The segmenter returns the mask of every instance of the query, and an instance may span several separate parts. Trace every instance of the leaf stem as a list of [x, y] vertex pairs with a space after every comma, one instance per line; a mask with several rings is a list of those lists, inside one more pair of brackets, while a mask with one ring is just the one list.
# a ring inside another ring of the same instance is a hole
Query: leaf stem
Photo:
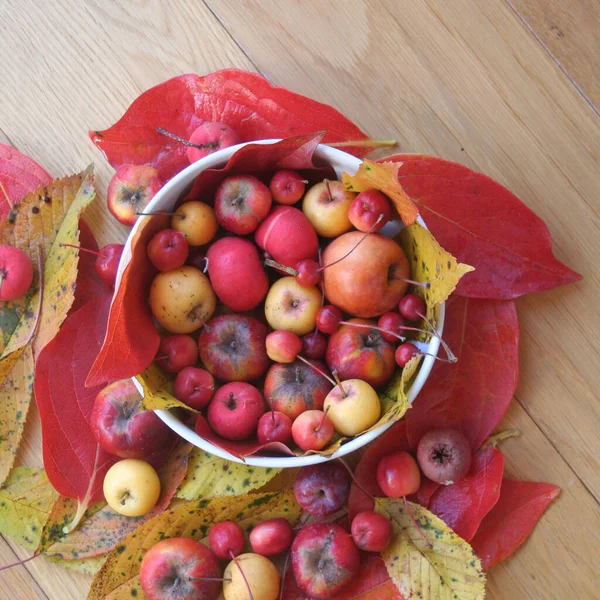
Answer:
[[433, 546], [430, 541], [426, 538], [424, 533], [420, 525], [415, 518], [413, 513], [408, 503], [406, 496], [403, 496], [403, 500], [408, 514], [413, 524], [424, 541], [428, 547], [428, 548], [433, 549]]
[[33, 339], [38, 328], [39, 323], [42, 310], [44, 290], [44, 271], [43, 264], [42, 251], [40, 247], [38, 250], [38, 269], [39, 289], [38, 296], [39, 296], [37, 309], [34, 323], [25, 343], [26, 346]]

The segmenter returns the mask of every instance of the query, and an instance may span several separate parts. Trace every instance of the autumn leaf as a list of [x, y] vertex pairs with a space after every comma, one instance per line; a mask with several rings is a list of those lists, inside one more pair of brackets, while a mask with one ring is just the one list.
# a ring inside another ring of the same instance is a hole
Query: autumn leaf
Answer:
[[376, 162], [365, 159], [360, 166], [357, 172], [353, 175], [342, 173], [342, 181], [345, 189], [354, 192], [360, 192], [370, 189], [377, 189], [388, 197], [405, 225], [410, 225], [415, 222], [419, 212], [417, 207], [400, 184], [398, 177], [398, 171], [399, 165], [386, 162]]
[[357, 141], [356, 145], [347, 146], [343, 150], [362, 157], [379, 144], [375, 141], [369, 141], [368, 136], [335, 109], [331, 107], [283, 88], [273, 86], [261, 75], [236, 69], [224, 69], [202, 77], [192, 74], [175, 77], [146, 91], [135, 100], [120, 120], [106, 131], [90, 131], [90, 138], [102, 151], [114, 169], [124, 164], [148, 164], [156, 167], [162, 179], [168, 179], [189, 165], [185, 146], [157, 132], [157, 128], [162, 128], [188, 140], [195, 127], [206, 121], [217, 121], [225, 123], [234, 129], [243, 141], [278, 138], [300, 135], [326, 129], [325, 143]]
[[460, 261], [474, 266], [476, 270], [458, 284], [456, 291], [459, 295], [478, 298], [511, 299], [523, 294], [550, 289], [557, 286], [580, 280], [581, 276], [554, 258], [550, 233], [544, 222], [517, 197], [497, 182], [462, 165], [431, 156], [411, 154], [398, 154], [382, 160], [396, 162], [398, 179], [404, 190], [414, 201], [433, 236]]
[[473, 548], [481, 558], [485, 570], [502, 561], [518, 549], [525, 541], [548, 506], [560, 494], [560, 488], [551, 484], [509, 480], [503, 479], [498, 502], [483, 520], [472, 541]]
[[108, 600], [127, 599], [142, 593], [139, 583], [139, 566], [145, 552], [160, 540], [172, 537], [190, 537], [200, 540], [205, 540], [211, 526], [215, 523], [233, 519], [247, 535], [255, 524], [271, 518], [285, 518], [295, 526], [301, 511], [291, 491], [268, 494], [256, 494], [187, 502], [182, 503], [148, 521], [129, 535], [114, 549], [92, 583], [88, 600]]
[[11, 146], [0, 143], [0, 220], [8, 215], [12, 206], [23, 198], [28, 193], [51, 181], [50, 175], [31, 158], [23, 154]]
[[197, 500], [205, 498], [242, 495], [263, 486], [279, 473], [281, 469], [253, 467], [229, 461], [224, 460], [198, 448], [193, 448], [190, 454], [187, 473], [175, 495], [179, 498], [190, 500]]
[[196, 413], [197, 411], [186, 404], [180, 401], [172, 395], [172, 381], [167, 375], [158, 365], [153, 363], [135, 378], [142, 388], [143, 392], [142, 404], [144, 409], [149, 410], [166, 410], [172, 408], [181, 408], [191, 412]]
[[100, 556], [82, 559], [68, 560], [63, 560], [59, 558], [50, 556], [46, 558], [62, 567], [70, 569], [79, 573], [90, 575], [95, 575], [100, 569], [106, 560], [108, 555], [102, 555]]
[[485, 596], [485, 587], [486, 579], [479, 559], [469, 544], [458, 536], [440, 519], [418, 504], [407, 503], [427, 542], [423, 538], [413, 521], [405, 505], [397, 499], [377, 499], [376, 510], [391, 520], [394, 531], [392, 540], [382, 555], [389, 573], [402, 595], [407, 598], [423, 597], [432, 600], [452, 599], [461, 600], [482, 600]]
[[43, 469], [24, 467], [16, 467], [10, 473], [0, 490], [0, 533], [33, 552], [38, 545], [44, 525], [48, 518], [52, 507], [56, 500], [58, 495], [50, 483]]

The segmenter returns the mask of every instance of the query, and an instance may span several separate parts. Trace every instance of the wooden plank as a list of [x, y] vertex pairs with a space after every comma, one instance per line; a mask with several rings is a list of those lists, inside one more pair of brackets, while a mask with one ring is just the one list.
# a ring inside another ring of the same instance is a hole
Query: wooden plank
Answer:
[[583, 94], [594, 106], [596, 111], [600, 111], [600, 68], [597, 60], [600, 55], [600, 4], [595, 0], [571, 0], [567, 2], [552, 0], [506, 0], [518, 14]]
[[[48, 597], [32, 575], [28, 571], [25, 565], [20, 565], [4, 571], [0, 572], [0, 597], [4, 600], [35, 600], [48, 598]], [[22, 558], [15, 553], [7, 541], [0, 534], [0, 565], [5, 565], [12, 564]]]

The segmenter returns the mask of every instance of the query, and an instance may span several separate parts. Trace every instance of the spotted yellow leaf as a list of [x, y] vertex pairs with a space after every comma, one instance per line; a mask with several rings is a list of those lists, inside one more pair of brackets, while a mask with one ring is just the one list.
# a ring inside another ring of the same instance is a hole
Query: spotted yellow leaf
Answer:
[[172, 395], [172, 382], [164, 371], [157, 364], [152, 364], [144, 371], [135, 378], [142, 387], [144, 392], [142, 402], [143, 408], [147, 410], [164, 410], [172, 408], [183, 408], [191, 412], [198, 412], [176, 398]]

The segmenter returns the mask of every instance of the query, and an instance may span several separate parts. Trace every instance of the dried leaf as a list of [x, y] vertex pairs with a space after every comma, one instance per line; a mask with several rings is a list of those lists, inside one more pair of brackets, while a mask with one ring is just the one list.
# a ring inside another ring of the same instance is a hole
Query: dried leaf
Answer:
[[508, 429], [510, 430], [505, 430], [492, 435], [483, 443], [482, 448], [490, 446], [496, 448], [498, 447], [498, 445], [507, 439], [519, 437], [521, 433], [520, 430], [512, 429]]
[[405, 191], [399, 181], [398, 176], [399, 164], [384, 162], [376, 162], [364, 159], [356, 174], [350, 175], [346, 173], [342, 173], [342, 179], [345, 189], [354, 192], [360, 192], [370, 189], [376, 189], [382, 192], [389, 198], [405, 225], [411, 225], [419, 214], [418, 208]]
[[253, 467], [224, 460], [198, 448], [193, 448], [189, 457], [187, 474], [176, 494], [178, 498], [189, 500], [197, 500], [205, 498], [241, 495], [262, 487], [275, 477], [282, 469]]
[[113, 551], [95, 578], [87, 600], [107, 600], [128, 599], [142, 593], [139, 583], [139, 566], [145, 552], [161, 539], [172, 537], [191, 537], [201, 540], [205, 539], [211, 526], [215, 523], [227, 520], [235, 520], [246, 533], [257, 523], [272, 518], [284, 517], [294, 525], [297, 521], [301, 512], [292, 492], [281, 492], [270, 494], [256, 494], [196, 501], [182, 503], [150, 520], [130, 534]]
[[164, 410], [172, 408], [181, 408], [194, 413], [198, 412], [176, 398], [172, 395], [172, 381], [162, 369], [157, 364], [153, 363], [135, 378], [143, 388], [143, 395], [142, 404], [145, 410]]
[[382, 555], [389, 573], [402, 595], [406, 598], [424, 597], [433, 600], [482, 600], [485, 596], [485, 587], [486, 579], [482, 569], [481, 562], [469, 544], [458, 536], [440, 519], [418, 504], [409, 503], [410, 509], [430, 545], [425, 543], [403, 503], [396, 499], [377, 499], [376, 510], [389, 518], [393, 524], [394, 534], [391, 542]]
[[43, 469], [24, 467], [15, 467], [0, 489], [0, 533], [33, 552], [37, 546], [44, 526], [58, 495], [50, 483]]

